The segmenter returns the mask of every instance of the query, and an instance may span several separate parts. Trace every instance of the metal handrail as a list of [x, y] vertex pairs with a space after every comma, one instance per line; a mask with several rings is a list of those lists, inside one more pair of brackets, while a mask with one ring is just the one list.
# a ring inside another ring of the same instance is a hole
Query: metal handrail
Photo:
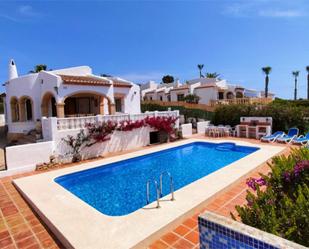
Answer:
[[175, 200], [174, 195], [174, 187], [173, 178], [171, 174], [167, 171], [165, 171], [161, 173], [160, 178], [160, 197], [164, 196], [163, 195], [163, 178], [164, 174], [167, 174], [169, 176], [170, 180], [170, 189], [171, 197], [171, 201]]
[[155, 180], [151, 180], [149, 179], [146, 184], [146, 198], [147, 206], [150, 202], [150, 183], [154, 182], [156, 190], [156, 196], [157, 194], [156, 198], [157, 204], [156, 208], [160, 208], [160, 202], [159, 204], [160, 195], [160, 191], [158, 186], [158, 182]]

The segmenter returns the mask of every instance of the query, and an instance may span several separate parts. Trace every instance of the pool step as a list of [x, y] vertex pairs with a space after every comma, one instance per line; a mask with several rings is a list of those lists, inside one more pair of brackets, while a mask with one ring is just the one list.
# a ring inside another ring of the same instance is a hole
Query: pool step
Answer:
[[157, 204], [156, 208], [160, 208], [160, 198], [164, 197], [163, 196], [163, 179], [164, 175], [167, 175], [169, 177], [170, 183], [170, 187], [171, 199], [169, 200], [173, 201], [175, 200], [174, 195], [174, 187], [173, 178], [169, 171], [163, 171], [160, 175], [160, 186], [159, 186], [157, 181], [155, 180], [150, 180], [152, 179], [147, 180], [146, 185], [146, 200], [147, 206], [150, 202], [150, 184], [153, 183], [154, 183], [156, 191], [156, 200]]

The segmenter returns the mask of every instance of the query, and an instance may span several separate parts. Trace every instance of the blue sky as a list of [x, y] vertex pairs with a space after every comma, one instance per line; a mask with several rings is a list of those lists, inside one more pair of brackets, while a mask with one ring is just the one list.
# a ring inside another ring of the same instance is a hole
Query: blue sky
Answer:
[[196, 64], [204, 64], [206, 71], [219, 73], [231, 82], [241, 84], [249, 88], [264, 89], [264, 78], [260, 68], [269, 65], [273, 67], [269, 89], [280, 97], [293, 98], [293, 81], [291, 70], [300, 70], [299, 87], [299, 97], [306, 97], [306, 73], [305, 68], [309, 63], [309, 0], [250, 0], [174, 1], [27, 1], [6, 1], [0, 0], [0, 82], [5, 82], [7, 78], [7, 64], [10, 57], [15, 59], [19, 74], [25, 74], [37, 64], [46, 64], [53, 69], [82, 65], [90, 65], [96, 73], [106, 73], [123, 77], [138, 82], [149, 80], [160, 80], [164, 74], [170, 74], [183, 81], [199, 76]]

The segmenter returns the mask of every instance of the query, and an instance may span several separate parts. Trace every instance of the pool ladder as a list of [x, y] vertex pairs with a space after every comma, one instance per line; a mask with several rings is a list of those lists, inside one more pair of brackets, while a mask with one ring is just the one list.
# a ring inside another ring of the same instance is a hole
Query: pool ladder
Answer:
[[170, 187], [171, 199], [169, 200], [173, 201], [175, 200], [174, 195], [174, 187], [173, 178], [171, 174], [167, 171], [165, 171], [160, 174], [160, 185], [157, 184], [159, 183], [155, 180], [151, 180], [149, 179], [146, 184], [146, 198], [147, 206], [150, 202], [150, 184], [153, 182], [155, 186], [156, 192], [156, 200], [157, 204], [156, 208], [160, 208], [160, 204], [159, 201], [161, 197], [162, 199], [163, 193], [163, 177], [165, 174], [169, 177], [170, 181]]

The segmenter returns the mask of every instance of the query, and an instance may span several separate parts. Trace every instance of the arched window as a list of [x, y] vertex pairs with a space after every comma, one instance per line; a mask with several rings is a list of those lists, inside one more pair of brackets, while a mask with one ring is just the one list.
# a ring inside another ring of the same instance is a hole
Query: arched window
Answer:
[[20, 121], [29, 121], [33, 120], [33, 103], [30, 97], [25, 96], [20, 98]]
[[228, 92], [226, 95], [226, 98], [229, 99], [233, 99], [234, 98], [234, 94], [232, 92]]
[[19, 108], [18, 99], [16, 97], [12, 97], [10, 102], [11, 116], [12, 122], [18, 122], [19, 120]]

